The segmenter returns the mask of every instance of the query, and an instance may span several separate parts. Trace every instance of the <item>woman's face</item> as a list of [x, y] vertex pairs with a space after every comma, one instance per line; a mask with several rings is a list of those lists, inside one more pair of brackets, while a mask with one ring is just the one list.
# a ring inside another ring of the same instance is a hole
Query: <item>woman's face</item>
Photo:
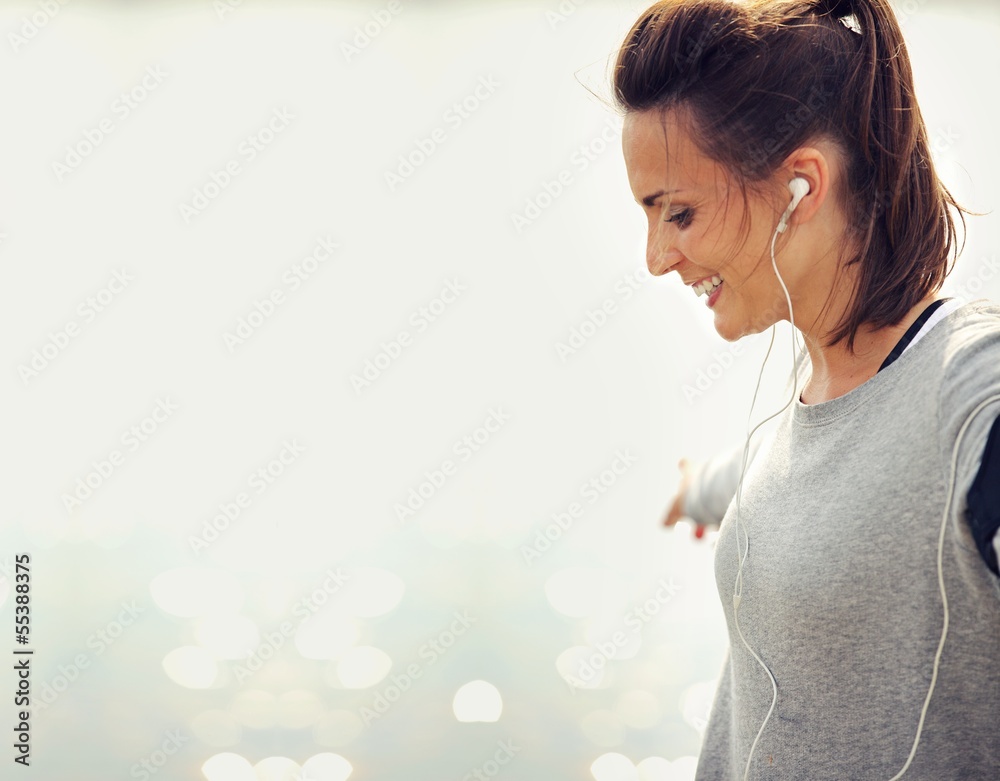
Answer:
[[[744, 208], [739, 187], [730, 187], [724, 168], [700, 153], [672, 110], [663, 115], [655, 110], [626, 114], [621, 142], [632, 194], [645, 212], [648, 220], [647, 263], [650, 273], [657, 276], [676, 270], [685, 284], [701, 292], [701, 298], [713, 310], [715, 330], [728, 342], [766, 329], [781, 319], [788, 319], [788, 306], [770, 259], [770, 241], [779, 218], [774, 208], [749, 192], [749, 233], [744, 244], [741, 224]], [[779, 270], [790, 292], [795, 291], [796, 274], [779, 263]], [[697, 284], [714, 277], [723, 280], [716, 291], [707, 293]]]

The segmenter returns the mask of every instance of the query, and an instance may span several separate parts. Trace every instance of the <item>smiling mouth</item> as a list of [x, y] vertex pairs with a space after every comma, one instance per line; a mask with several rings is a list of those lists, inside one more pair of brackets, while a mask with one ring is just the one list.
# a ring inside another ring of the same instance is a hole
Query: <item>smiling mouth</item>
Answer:
[[706, 295], [711, 295], [723, 282], [722, 278], [718, 275], [713, 276], [704, 280], [693, 287], [693, 291], [697, 296]]

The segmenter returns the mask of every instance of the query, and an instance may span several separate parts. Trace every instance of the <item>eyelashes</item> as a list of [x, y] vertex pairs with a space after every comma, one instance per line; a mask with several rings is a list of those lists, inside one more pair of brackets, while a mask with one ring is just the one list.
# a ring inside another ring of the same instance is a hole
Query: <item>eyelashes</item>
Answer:
[[664, 222], [672, 223], [676, 223], [680, 229], [684, 229], [690, 225], [693, 215], [693, 211], [689, 208], [672, 214], [669, 219], [665, 219]]

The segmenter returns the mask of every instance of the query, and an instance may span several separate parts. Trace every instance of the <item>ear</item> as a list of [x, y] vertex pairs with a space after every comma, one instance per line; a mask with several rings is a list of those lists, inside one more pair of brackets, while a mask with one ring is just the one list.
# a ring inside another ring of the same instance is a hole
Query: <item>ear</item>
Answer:
[[832, 186], [830, 161], [827, 156], [833, 151], [831, 147], [822, 150], [818, 145], [802, 147], [789, 156], [782, 168], [786, 192], [788, 182], [797, 177], [805, 179], [809, 185], [809, 191], [802, 199], [789, 219], [790, 224], [803, 224], [813, 218], [826, 200]]

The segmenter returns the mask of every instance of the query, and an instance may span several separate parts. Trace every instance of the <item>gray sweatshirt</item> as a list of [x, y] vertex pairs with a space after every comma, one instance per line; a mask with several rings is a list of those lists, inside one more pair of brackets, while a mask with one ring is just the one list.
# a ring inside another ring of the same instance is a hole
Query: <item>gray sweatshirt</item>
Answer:
[[[938, 575], [938, 546], [950, 484], [952, 453], [961, 427], [978, 403], [1000, 393], [1000, 305], [983, 299], [952, 308], [892, 364], [846, 395], [815, 405], [796, 403], [781, 416], [772, 434], [755, 445], [744, 480], [739, 517], [739, 550], [748, 550], [744, 565], [738, 628], [776, 680], [778, 698], [753, 754], [748, 779], [890, 780], [904, 767], [911, 752], [931, 680], [945, 617]], [[984, 563], [964, 519], [965, 501], [993, 422], [1000, 413], [1000, 400], [993, 401], [973, 419], [962, 439], [954, 488], [944, 527], [942, 563], [949, 622], [936, 679], [914, 756], [903, 777], [908, 781], [1000, 778], [1000, 582]], [[688, 497], [692, 518], [707, 521], [724, 506], [715, 553], [716, 580], [731, 639], [703, 742], [695, 781], [742, 780], [749, 751], [772, 704], [771, 679], [745, 647], [734, 621], [733, 597], [738, 561], [734, 494], [742, 445], [698, 471]], [[808, 376], [808, 360], [802, 365], [800, 387]]]

